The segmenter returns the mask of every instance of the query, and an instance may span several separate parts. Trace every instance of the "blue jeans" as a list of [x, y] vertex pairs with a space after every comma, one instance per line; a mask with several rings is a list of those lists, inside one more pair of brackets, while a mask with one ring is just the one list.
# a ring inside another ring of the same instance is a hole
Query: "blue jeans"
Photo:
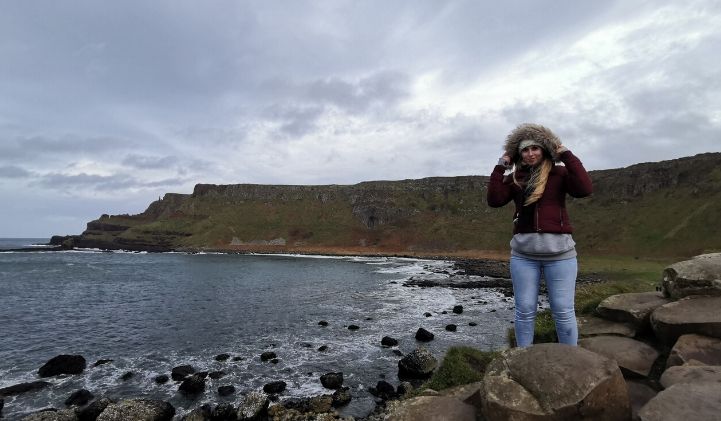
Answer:
[[517, 346], [522, 347], [530, 346], [533, 342], [536, 313], [541, 274], [543, 274], [547, 286], [550, 304], [559, 342], [564, 344], [577, 345], [578, 331], [574, 308], [575, 286], [578, 265], [576, 258], [552, 261], [534, 260], [512, 255], [510, 262], [510, 267], [514, 293], [515, 307], [515, 333]]

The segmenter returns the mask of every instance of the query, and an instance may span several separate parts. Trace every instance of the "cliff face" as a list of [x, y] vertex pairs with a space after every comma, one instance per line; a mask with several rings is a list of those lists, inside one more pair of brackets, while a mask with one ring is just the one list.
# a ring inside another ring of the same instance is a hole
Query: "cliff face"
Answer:
[[[75, 246], [139, 250], [200, 250], [307, 251], [322, 248], [411, 254], [415, 252], [451, 253], [466, 250], [507, 250], [511, 232], [512, 204], [500, 209], [489, 208], [485, 202], [487, 176], [463, 176], [459, 177], [437, 177], [415, 180], [363, 182], [355, 185], [287, 186], [246, 184], [228, 185], [197, 184], [192, 194], [169, 193], [138, 215], [104, 216], [88, 223], [87, 230], [75, 239]], [[627, 168], [591, 172], [595, 191], [591, 198], [571, 200], [568, 205], [576, 230], [574, 234], [580, 248], [604, 253], [667, 254], [691, 254], [721, 248], [721, 236], [712, 215], [721, 215], [721, 171], [716, 166], [721, 154], [715, 153], [656, 163], [639, 164]]]

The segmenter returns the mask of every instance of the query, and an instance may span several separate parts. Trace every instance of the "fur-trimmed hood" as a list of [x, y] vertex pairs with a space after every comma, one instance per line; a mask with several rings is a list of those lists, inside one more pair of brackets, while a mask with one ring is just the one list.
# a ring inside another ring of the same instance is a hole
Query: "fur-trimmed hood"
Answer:
[[507, 136], [504, 147], [505, 154], [510, 157], [512, 163], [517, 163], [521, 158], [518, 148], [522, 140], [530, 139], [539, 143], [548, 153], [554, 161], [559, 161], [559, 157], [556, 151], [561, 142], [559, 138], [549, 129], [541, 125], [529, 123], [525, 123], [520, 125]]

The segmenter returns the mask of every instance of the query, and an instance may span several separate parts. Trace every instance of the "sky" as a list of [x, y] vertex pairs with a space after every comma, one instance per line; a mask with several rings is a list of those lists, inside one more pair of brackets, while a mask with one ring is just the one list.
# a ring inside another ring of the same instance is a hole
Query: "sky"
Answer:
[[411, 179], [435, 176], [488, 175], [500, 156], [505, 137], [516, 126], [527, 121], [542, 124], [554, 131], [591, 171], [721, 151], [721, 1], [642, 1], [512, 0], [503, 2], [418, 0], [402, 1], [230, 1], [142, 0], [106, 1], [6, 0], [0, 20], [0, 237], [39, 237], [82, 233], [87, 223], [103, 214], [137, 214], [167, 192], [192, 194], [194, 184], [354, 184], [362, 181]]

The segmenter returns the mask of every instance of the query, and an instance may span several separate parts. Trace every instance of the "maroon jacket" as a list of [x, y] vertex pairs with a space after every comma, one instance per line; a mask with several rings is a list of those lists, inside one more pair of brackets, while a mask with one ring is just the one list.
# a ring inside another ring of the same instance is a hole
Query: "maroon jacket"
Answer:
[[[505, 167], [499, 165], [495, 166], [488, 185], [487, 202], [492, 207], [501, 207], [513, 200], [516, 206], [516, 210], [514, 214], [514, 228], [513, 233], [573, 233], [573, 228], [569, 219], [565, 204], [566, 194], [579, 198], [592, 194], [592, 182], [580, 160], [567, 149], [559, 158], [566, 166], [554, 166], [549, 175], [544, 192], [537, 202], [527, 206], [523, 206], [524, 199], [523, 190], [514, 183], [511, 175], [504, 176]], [[522, 181], [527, 177], [528, 172], [518, 168], [517, 178]]]

